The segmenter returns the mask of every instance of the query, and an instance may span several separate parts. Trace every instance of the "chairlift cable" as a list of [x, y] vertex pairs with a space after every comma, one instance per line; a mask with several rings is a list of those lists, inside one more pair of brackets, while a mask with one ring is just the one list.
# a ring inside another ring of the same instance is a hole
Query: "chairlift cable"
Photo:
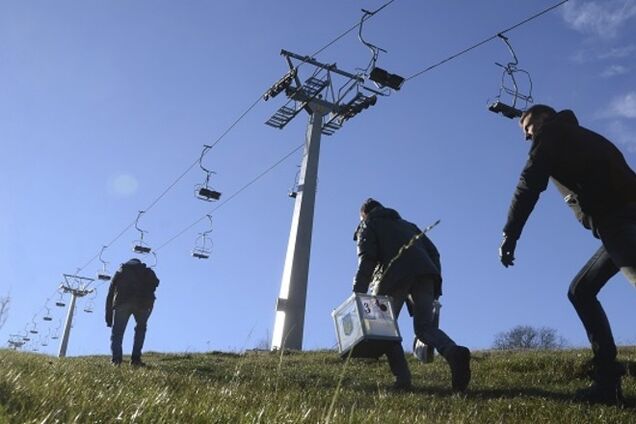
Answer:
[[154, 251], [158, 251], [194, 227], [213, 213], [226, 204], [267, 174], [299, 150], [304, 147], [304, 143], [295, 148], [280, 159], [243, 186], [211, 210], [191, 224], [169, 239], [157, 248]]
[[[358, 22], [353, 26], [345, 31], [334, 39], [318, 50], [311, 55], [311, 58], [319, 54], [351, 32], [358, 28], [363, 22]], [[395, 1], [396, 0], [391, 0], [386, 3], [374, 11], [369, 13], [369, 15], [363, 20], [365, 21], [371, 18], [376, 14]]]
[[[250, 112], [251, 112], [262, 99], [262, 95], [260, 95], [213, 143], [212, 143], [203, 156], [209, 152], [213, 147], [220, 143], [231, 130]], [[143, 210], [147, 212], [151, 209], [182, 179], [199, 163], [202, 158], [198, 158], [181, 174], [155, 199]], [[213, 209], [215, 211], [258, 180], [302, 147], [303, 146], [299, 146], [271, 167]], [[312, 57], [319, 54], [348, 34], [360, 26], [362, 22], [358, 22], [353, 26], [313, 53]], [[127, 225], [108, 243], [104, 245], [108, 248], [120, 239], [130, 228], [134, 226], [136, 221], [132, 221]], [[158, 250], [170, 242], [184, 233], [206, 217], [203, 217], [166, 242], [157, 249]], [[371, 13], [365, 20], [365, 21], [371, 18], [395, 1], [396, 0], [390, 0]], [[99, 252], [78, 269], [78, 273], [82, 271], [99, 257]], [[97, 283], [101, 286], [103, 283]]]
[[[147, 212], [151, 209], [182, 179], [195, 167], [199, 164], [201, 158], [198, 158], [181, 174], [156, 198], [143, 210]], [[215, 146], [220, 143], [235, 126], [250, 112], [255, 108], [257, 104], [261, 101], [262, 97], [259, 95], [258, 99], [251, 104], [220, 136], [212, 143], [205, 153], [206, 154]], [[105, 244], [108, 248], [117, 241], [131, 228], [135, 225], [136, 220], [133, 220], [116, 235], [109, 243]], [[99, 253], [88, 260], [83, 266], [79, 268], [79, 272], [83, 270], [99, 257]]]
[[[262, 99], [262, 95], [258, 95], [260, 96], [213, 142], [204, 154], [206, 154], [215, 146], [220, 143], [231, 130], [250, 112], [251, 112]], [[146, 212], [153, 208], [174, 186], [199, 163], [202, 158], [200, 158], [195, 161], [181, 174], [155, 199], [144, 209]], [[310, 56], [315, 56], [323, 51], [360, 26], [360, 21], [353, 26], [316, 51]], [[132, 221], [117, 234], [110, 242], [106, 244], [108, 248], [122, 237], [136, 222]], [[390, 0], [371, 13], [366, 20], [371, 18], [395, 1], [396, 0]], [[98, 252], [97, 254], [88, 260], [83, 266], [79, 268], [79, 272], [83, 270], [100, 256]], [[216, 207], [218, 208], [226, 202], [224, 202]]]
[[485, 39], [479, 42], [432, 65], [406, 78], [406, 81], [413, 79], [444, 64], [485, 44], [499, 37], [500, 34], [504, 34], [513, 30], [567, 3], [570, 0], [563, 0], [558, 3], [535, 14], [514, 25], [496, 33], [496, 34]]

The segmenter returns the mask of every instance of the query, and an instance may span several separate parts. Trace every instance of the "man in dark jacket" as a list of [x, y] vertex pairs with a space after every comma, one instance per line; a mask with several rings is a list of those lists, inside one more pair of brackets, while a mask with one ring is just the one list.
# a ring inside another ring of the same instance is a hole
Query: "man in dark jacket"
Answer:
[[624, 373], [624, 367], [616, 362], [617, 351], [607, 317], [596, 296], [609, 279], [621, 270], [632, 283], [636, 285], [636, 175], [628, 165], [620, 151], [609, 141], [600, 135], [580, 126], [573, 112], [567, 109], [558, 113], [548, 105], [534, 105], [521, 116], [520, 124], [527, 140], [532, 140], [528, 161], [522, 173], [511, 203], [499, 253], [503, 265], [507, 267], [513, 265], [516, 242], [542, 191], [546, 190], [548, 179], [552, 180], [581, 223], [603, 242], [601, 246], [570, 284], [568, 295], [585, 328], [593, 350], [593, 383], [589, 388], [577, 391], [576, 398], [585, 401], [612, 404], [622, 404], [621, 377]]
[[122, 343], [125, 330], [130, 316], [134, 317], [136, 323], [131, 360], [131, 366], [142, 366], [146, 365], [140, 360], [147, 327], [147, 322], [152, 311], [155, 299], [154, 291], [160, 282], [153, 270], [138, 259], [134, 258], [121, 265], [120, 269], [116, 272], [112, 279], [106, 301], [106, 323], [108, 327], [112, 327], [111, 340], [112, 363], [119, 366], [122, 361]]
[[[383, 207], [379, 202], [370, 198], [360, 207], [361, 222], [356, 232], [359, 264], [353, 285], [353, 292], [366, 293], [376, 271], [383, 275], [376, 283], [373, 290], [373, 295], [390, 295], [392, 299], [392, 306], [396, 319], [406, 301], [413, 316], [414, 331], [417, 338], [428, 345], [433, 346], [449, 363], [452, 375], [452, 388], [457, 391], [464, 391], [470, 380], [470, 351], [465, 347], [456, 345], [434, 322], [433, 303], [441, 294], [441, 268], [439, 254], [435, 246], [419, 229], [416, 225], [402, 219], [397, 211]], [[401, 343], [395, 343], [386, 353], [391, 370], [396, 378], [395, 388], [408, 388], [411, 384], [411, 376]]]

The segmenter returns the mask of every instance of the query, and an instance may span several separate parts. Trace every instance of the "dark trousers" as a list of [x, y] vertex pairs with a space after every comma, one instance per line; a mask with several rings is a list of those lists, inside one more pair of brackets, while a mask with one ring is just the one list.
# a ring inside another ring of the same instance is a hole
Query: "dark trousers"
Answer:
[[584, 326], [594, 354], [593, 361], [597, 375], [604, 377], [613, 372], [616, 368], [615, 363], [617, 351], [608, 319], [598, 299], [597, 295], [611, 277], [621, 271], [631, 283], [636, 285], [636, 213], [628, 209], [625, 213], [616, 215], [607, 225], [600, 227], [598, 231], [603, 244], [579, 272], [569, 287], [568, 296]]
[[[408, 302], [410, 311], [412, 311], [414, 332], [418, 339], [436, 348], [444, 358], [456, 344], [453, 340], [435, 325], [433, 314], [433, 309], [435, 282], [433, 278], [425, 276], [419, 276], [410, 278], [396, 285], [397, 289], [391, 292], [392, 302], [392, 308], [396, 318], [398, 317], [404, 304]], [[390, 368], [398, 381], [410, 381], [411, 376], [401, 343], [396, 343], [386, 353]]]
[[136, 324], [134, 331], [134, 339], [131, 360], [136, 361], [141, 359], [142, 350], [145, 338], [148, 320], [152, 311], [152, 306], [139, 306], [132, 304], [123, 304], [116, 307], [114, 311], [113, 323], [111, 337], [112, 362], [122, 362], [122, 346], [123, 338], [127, 324], [131, 315], [134, 317]]

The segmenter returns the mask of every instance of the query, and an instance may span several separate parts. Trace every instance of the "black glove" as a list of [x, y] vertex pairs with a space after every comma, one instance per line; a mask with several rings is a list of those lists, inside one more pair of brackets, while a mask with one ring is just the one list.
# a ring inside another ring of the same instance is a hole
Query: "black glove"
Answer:
[[501, 262], [506, 268], [514, 265], [514, 253], [516, 246], [517, 240], [508, 236], [504, 234], [502, 242], [499, 249], [499, 254]]
[[113, 321], [113, 317], [112, 313], [107, 313], [105, 319], [107, 328], [108, 327], [112, 327]]

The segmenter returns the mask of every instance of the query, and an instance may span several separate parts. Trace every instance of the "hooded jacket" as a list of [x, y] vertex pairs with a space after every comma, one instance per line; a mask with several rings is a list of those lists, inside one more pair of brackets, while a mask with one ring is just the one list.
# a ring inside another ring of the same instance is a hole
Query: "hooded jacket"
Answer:
[[[377, 271], [383, 275], [379, 283], [378, 294], [390, 294], [399, 287], [400, 282], [406, 282], [407, 277], [426, 276], [432, 276], [436, 282], [436, 296], [441, 295], [441, 265], [438, 251], [432, 242], [424, 235], [411, 246], [404, 250], [400, 256], [396, 257], [401, 247], [407, 245], [416, 235], [421, 233], [420, 229], [414, 224], [402, 219], [397, 211], [382, 207], [377, 207], [370, 212], [365, 220], [360, 223], [354, 238], [357, 242], [359, 265], [354, 280], [353, 291], [366, 293], [372, 280], [377, 267]], [[393, 264], [389, 265], [394, 258]]]
[[550, 177], [584, 227], [593, 231], [594, 235], [598, 238], [598, 229], [611, 219], [612, 215], [620, 212], [623, 208], [636, 201], [636, 175], [626, 162], [622, 154], [613, 143], [598, 134], [580, 126], [576, 117], [572, 111], [566, 109], [556, 114], [545, 122], [541, 129], [534, 137], [527, 162], [522, 172], [510, 206], [504, 232], [509, 237], [518, 238], [542, 191], [546, 189]]
[[144, 307], [152, 307], [155, 299], [154, 291], [159, 284], [159, 280], [153, 270], [137, 259], [131, 259], [122, 265], [112, 278], [106, 301], [106, 310], [108, 311], [122, 304], [132, 304]]

